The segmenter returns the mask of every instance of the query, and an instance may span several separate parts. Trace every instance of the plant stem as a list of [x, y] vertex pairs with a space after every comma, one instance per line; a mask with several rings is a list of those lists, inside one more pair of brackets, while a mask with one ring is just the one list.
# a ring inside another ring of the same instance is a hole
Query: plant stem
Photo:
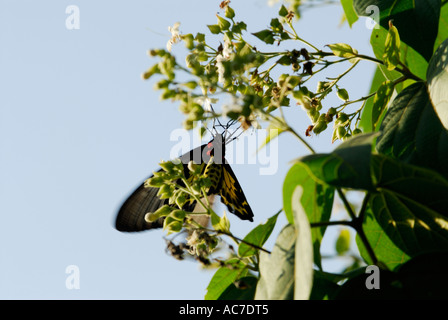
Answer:
[[317, 227], [331, 226], [338, 225], [345, 225], [353, 227], [353, 223], [352, 221], [348, 221], [343, 220], [339, 221], [334, 221], [320, 222], [310, 223], [310, 225], [312, 228]]
[[337, 191], [339, 196], [341, 199], [349, 215], [352, 220], [356, 220], [357, 217], [356, 216], [348, 201], [345, 196], [345, 195], [342, 191], [342, 189], [338, 187], [339, 188], [336, 188]]
[[232, 234], [224, 231], [214, 230], [215, 231], [219, 234], [227, 235], [233, 239], [245, 244], [254, 248], [262, 251], [266, 253], [271, 254], [271, 252], [270, 251], [259, 246], [248, 242], [235, 236]]

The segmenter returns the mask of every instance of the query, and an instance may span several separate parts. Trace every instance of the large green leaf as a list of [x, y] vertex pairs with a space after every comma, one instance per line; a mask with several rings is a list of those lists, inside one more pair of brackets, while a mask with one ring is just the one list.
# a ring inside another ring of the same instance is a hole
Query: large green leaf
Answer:
[[316, 154], [307, 156], [300, 159], [301, 162], [305, 164], [307, 169], [314, 178], [320, 183], [325, 183], [337, 187], [369, 190], [373, 190], [370, 172], [370, 160], [372, 143], [378, 134], [375, 133], [357, 135], [345, 141], [335, 149], [332, 153], [326, 154]]
[[447, 130], [448, 128], [448, 92], [447, 88], [448, 84], [448, 38], [439, 46], [431, 60], [430, 63], [427, 74], [429, 93], [434, 108], [441, 122]]
[[[283, 186], [283, 208], [289, 223], [294, 225], [294, 213], [292, 207], [292, 196], [297, 186], [303, 187], [303, 193], [300, 202], [310, 222], [324, 222], [329, 221], [333, 204], [334, 194], [334, 188], [317, 182], [309, 174], [304, 164], [299, 162], [293, 165], [286, 175]], [[314, 261], [317, 266], [321, 267], [320, 245], [326, 228], [324, 225], [323, 227], [312, 229], [312, 239], [314, 251]]]
[[341, 4], [343, 8], [345, 16], [350, 27], [358, 20], [358, 17], [353, 7], [353, 0], [341, 0]]
[[394, 84], [391, 80], [386, 80], [381, 84], [376, 93], [373, 100], [372, 113], [371, 117], [373, 129], [377, 128], [379, 123], [381, 122], [381, 116], [385, 111], [388, 104], [393, 94], [394, 90]]
[[256, 288], [258, 280], [255, 276], [248, 276], [239, 279], [228, 286], [223, 293], [219, 296], [218, 300], [253, 300], [254, 298]]
[[[407, 66], [412, 73], [424, 80], [426, 79], [426, 71], [429, 63], [416, 51], [405, 43], [401, 42], [400, 47], [400, 58], [402, 63]], [[372, 31], [370, 42], [376, 58], [382, 60], [385, 49], [385, 45], [388, 31], [381, 27], [373, 30]], [[392, 70], [388, 70], [384, 65], [379, 65], [385, 77], [389, 80], [394, 80], [402, 76], [398, 71]], [[403, 88], [412, 83], [411, 80], [404, 82], [397, 85], [396, 89], [399, 93]]]
[[205, 300], [215, 300], [219, 298], [228, 287], [232, 285], [235, 280], [246, 275], [247, 271], [244, 264], [235, 259], [234, 264], [235, 265], [230, 267], [224, 266], [217, 270], [211, 280], [207, 288], [207, 292], [205, 296]]
[[428, 251], [448, 248], [448, 191], [448, 181], [434, 171], [403, 163], [381, 154], [371, 156], [373, 182], [378, 192], [371, 195], [369, 203], [370, 207], [378, 223], [388, 236], [402, 251], [411, 256]]
[[[391, 270], [402, 264], [409, 259], [409, 256], [401, 250], [392, 242], [376, 220], [370, 208], [367, 207], [362, 227], [369, 243], [373, 250], [377, 259]], [[356, 241], [360, 253], [364, 260], [369, 264], [373, 264], [373, 263], [364, 244], [357, 234]]]
[[426, 167], [437, 171], [448, 178], [448, 133], [443, 126], [435, 113], [428, 96], [425, 83], [415, 83], [405, 89], [395, 98], [383, 120], [380, 130], [382, 133], [377, 142], [376, 149], [381, 153], [388, 155], [405, 162]]
[[410, 300], [425, 299], [446, 300], [448, 297], [448, 292], [446, 289], [448, 286], [448, 278], [447, 274], [448, 266], [448, 252], [433, 252], [420, 255], [408, 261], [392, 272], [385, 270], [379, 270], [377, 274], [379, 277], [380, 284], [379, 289], [369, 289], [365, 286], [371, 274], [361, 274], [345, 282], [337, 291], [334, 297], [336, 299], [370, 299], [393, 299], [391, 300], [403, 299]]
[[297, 234], [294, 226], [289, 224], [283, 228], [277, 239], [274, 247], [270, 255], [264, 252], [260, 252], [260, 260], [259, 264], [260, 276], [256, 290], [255, 297], [256, 300], [290, 300], [294, 298], [294, 271], [295, 249]]
[[443, 6], [441, 8], [439, 21], [439, 25], [437, 37], [434, 46], [434, 51], [438, 48], [440, 44], [448, 38], [448, 4], [446, 1]]
[[393, 23], [399, 31], [401, 40], [421, 54], [427, 61], [431, 58], [435, 41], [437, 36], [441, 2], [440, 0], [421, 0], [417, 1], [411, 0], [354, 0], [353, 5], [358, 15], [363, 16], [368, 16], [371, 14], [365, 10], [370, 5], [374, 5], [379, 8], [380, 16], [380, 25], [387, 30], [389, 21], [393, 19]]
[[254, 255], [259, 250], [248, 244], [254, 245], [258, 247], [262, 247], [263, 245], [269, 237], [273, 230], [275, 226], [279, 212], [266, 221], [266, 223], [259, 225], [249, 232], [240, 244], [238, 248], [238, 255], [241, 257], [246, 257]]
[[441, 299], [446, 300], [448, 297], [448, 277], [447, 273], [448, 267], [448, 252], [444, 251], [440, 252], [433, 252], [417, 256], [400, 267], [397, 272], [398, 278], [407, 297], [407, 298], [418, 299]]

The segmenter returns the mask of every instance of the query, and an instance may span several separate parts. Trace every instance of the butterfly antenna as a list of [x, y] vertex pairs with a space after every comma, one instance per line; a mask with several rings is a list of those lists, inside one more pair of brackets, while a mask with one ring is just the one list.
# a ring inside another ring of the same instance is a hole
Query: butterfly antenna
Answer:
[[235, 131], [230, 134], [228, 138], [227, 136], [228, 141], [225, 143], [227, 144], [236, 139], [243, 134], [244, 131], [241, 131], [237, 136], [232, 138], [233, 139], [230, 139], [234, 134], [238, 132], [238, 131], [241, 127], [241, 124], [239, 127], [235, 129]]

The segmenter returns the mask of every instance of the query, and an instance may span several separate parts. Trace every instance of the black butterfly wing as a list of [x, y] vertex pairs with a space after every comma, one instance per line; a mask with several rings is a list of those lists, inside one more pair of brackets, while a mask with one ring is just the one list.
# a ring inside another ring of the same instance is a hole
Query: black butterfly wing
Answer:
[[117, 214], [115, 226], [117, 230], [127, 232], [134, 232], [163, 227], [163, 218], [159, 219], [153, 222], [146, 222], [145, 217], [146, 213], [155, 211], [159, 208], [168, 203], [168, 199], [160, 199], [157, 195], [159, 188], [147, 187], [142, 183], [125, 201]]
[[230, 212], [238, 216], [240, 219], [245, 220], [253, 221], [253, 213], [251, 207], [250, 207], [242, 189], [233, 171], [227, 161], [223, 166], [221, 184], [220, 194], [221, 198], [221, 202], [225, 204]]
[[[146, 213], [154, 212], [165, 204], [168, 204], [168, 199], [160, 199], [157, 195], [159, 188], [147, 187], [142, 183], [123, 203], [117, 215], [115, 225], [117, 230], [125, 232], [135, 232], [158, 228], [162, 228], [164, 219], [163, 217], [153, 222], [147, 222], [145, 218]], [[187, 166], [189, 161], [192, 160], [198, 163], [202, 163], [203, 154], [206, 144], [204, 144], [181, 156], [180, 159], [184, 166], [184, 171], [187, 175], [189, 173]], [[184, 210], [191, 211], [194, 209], [195, 203], [185, 205]], [[160, 171], [164, 169], [159, 169]]]

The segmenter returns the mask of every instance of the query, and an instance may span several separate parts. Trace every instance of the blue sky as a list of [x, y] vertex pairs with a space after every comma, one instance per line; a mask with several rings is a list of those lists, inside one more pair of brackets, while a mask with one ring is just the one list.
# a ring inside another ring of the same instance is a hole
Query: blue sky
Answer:
[[[170, 141], [170, 134], [181, 127], [182, 117], [176, 105], [159, 99], [159, 93], [152, 90], [154, 82], [141, 80], [141, 75], [154, 61], [146, 55], [147, 49], [164, 47], [170, 36], [167, 27], [179, 21], [183, 33], [207, 32], [206, 24], [215, 24], [220, 1], [201, 0], [183, 1], [168, 0], [162, 1], [48, 1], [0, 0], [0, 145], [0, 299], [202, 299], [213, 272], [200, 270], [196, 263], [176, 260], [166, 254], [162, 231], [154, 231], [135, 234], [122, 234], [112, 227], [117, 209], [129, 193], [156, 168], [159, 161], [168, 158], [175, 141]], [[242, 237], [258, 223], [262, 223], [280, 209], [282, 183], [292, 160], [307, 153], [306, 149], [291, 137], [281, 136], [279, 142], [279, 169], [275, 175], [260, 175], [258, 164], [235, 164], [233, 168], [255, 213], [254, 224], [230, 216], [233, 232]], [[368, 41], [370, 32], [361, 20], [350, 30], [347, 25], [338, 27], [342, 12], [338, 5], [326, 8], [309, 10], [297, 25], [298, 34], [319, 47], [336, 42], [350, 43], [362, 53], [371, 54]], [[230, 2], [239, 19], [247, 23], [249, 32], [256, 32], [266, 27], [278, 11], [267, 5], [267, 0], [234, 1]], [[372, 64], [362, 64], [344, 85], [354, 97], [365, 95], [374, 70]], [[64, 22], [68, 16], [65, 11], [68, 5], [77, 5], [80, 11], [80, 30], [68, 30]], [[77, 265], [80, 272], [80, 290], [68, 290], [65, 285], [68, 265]], [[291, 124], [303, 133], [309, 122], [302, 110], [290, 110]], [[328, 134], [310, 138], [310, 143], [320, 152], [332, 150]], [[279, 231], [286, 223], [282, 216], [275, 231]], [[329, 232], [328, 242], [333, 241], [335, 232]], [[337, 265], [328, 265], [329, 269], [337, 270]]]

